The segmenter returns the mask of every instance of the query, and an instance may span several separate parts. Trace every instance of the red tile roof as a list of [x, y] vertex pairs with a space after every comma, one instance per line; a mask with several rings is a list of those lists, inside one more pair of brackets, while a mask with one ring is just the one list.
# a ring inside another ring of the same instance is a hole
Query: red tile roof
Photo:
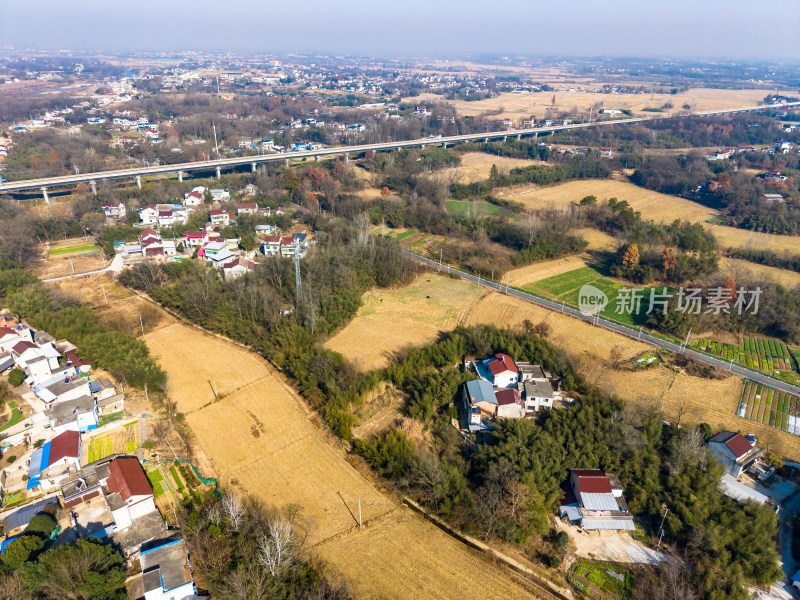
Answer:
[[19, 355], [23, 354], [26, 350], [39, 348], [31, 342], [27, 341], [21, 341], [13, 346], [12, 350]]
[[498, 375], [507, 371], [518, 372], [518, 368], [510, 356], [502, 353], [495, 354], [495, 359], [491, 360], [487, 365], [493, 375]]
[[152, 495], [152, 490], [144, 471], [139, 462], [136, 458], [128, 457], [124, 457], [115, 459], [109, 463], [109, 470], [110, 474], [106, 484], [110, 492], [117, 492], [126, 501], [133, 496]]
[[504, 389], [497, 392], [496, 395], [498, 405], [522, 404], [522, 400], [520, 392], [518, 390], [511, 388], [507, 389]]
[[17, 335], [17, 331], [11, 328], [3, 326], [4, 327], [0, 327], [0, 338], [6, 335]]
[[265, 236], [262, 240], [266, 243], [280, 243], [281, 239], [279, 236]]
[[238, 205], [238, 209], [257, 209], [258, 205], [255, 203], [239, 203]]
[[581, 493], [612, 493], [610, 481], [607, 475], [600, 469], [573, 469], [571, 472], [577, 477]]
[[296, 243], [298, 239], [291, 237], [283, 237], [281, 240], [281, 244], [284, 245], [291, 245]]
[[738, 459], [744, 456], [754, 448], [741, 434], [737, 433], [725, 442], [726, 446], [735, 454]]
[[156, 256], [164, 254], [164, 249], [162, 245], [154, 245], [156, 244], [145, 247], [144, 251], [146, 256]]
[[204, 195], [197, 191], [193, 191], [188, 194], [188, 197], [194, 197], [200, 199], [202, 199]]
[[206, 231], [200, 231], [191, 230], [184, 232], [183, 237], [188, 238], [196, 239], [197, 238], [201, 239], [207, 236]]
[[73, 366], [78, 367], [89, 365], [90, 364], [79, 358], [75, 350], [70, 350], [64, 353], [64, 354], [68, 361], [72, 363]]
[[62, 459], [68, 457], [78, 458], [80, 447], [80, 436], [78, 432], [73, 430], [67, 430], [62, 433], [51, 440], [48, 466], [53, 464]]

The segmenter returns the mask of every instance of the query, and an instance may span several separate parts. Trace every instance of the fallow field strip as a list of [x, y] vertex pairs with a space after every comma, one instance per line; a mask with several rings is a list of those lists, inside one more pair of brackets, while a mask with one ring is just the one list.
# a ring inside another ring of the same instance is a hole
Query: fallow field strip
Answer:
[[[284, 507], [295, 505], [302, 508], [299, 518], [308, 535], [306, 543], [334, 574], [344, 576], [357, 592], [357, 598], [448, 599], [455, 590], [460, 598], [471, 600], [537, 597], [524, 581], [458, 542], [379, 491], [349, 463], [326, 431], [313, 423], [316, 417], [265, 360], [234, 344], [182, 324], [174, 324], [151, 333], [144, 338], [169, 376], [169, 394], [185, 417], [196, 446], [210, 464], [224, 488], [256, 496], [269, 505]], [[218, 401], [209, 398], [206, 385], [214, 377], [226, 391]], [[360, 498], [365, 526], [360, 530], [353, 519]], [[480, 573], [480, 585], [472, 584], [476, 571]]]

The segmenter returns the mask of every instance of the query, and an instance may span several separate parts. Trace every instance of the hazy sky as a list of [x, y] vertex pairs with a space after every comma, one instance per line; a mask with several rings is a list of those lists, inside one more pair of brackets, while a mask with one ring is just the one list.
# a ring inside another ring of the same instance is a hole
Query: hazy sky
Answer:
[[499, 53], [593, 56], [685, 56], [800, 60], [800, 0], [293, 0], [23, 0], [0, 0], [0, 46], [140, 49], [147, 50], [251, 50], [269, 52], [317, 52], [374, 55], [380, 54], [413, 55]]

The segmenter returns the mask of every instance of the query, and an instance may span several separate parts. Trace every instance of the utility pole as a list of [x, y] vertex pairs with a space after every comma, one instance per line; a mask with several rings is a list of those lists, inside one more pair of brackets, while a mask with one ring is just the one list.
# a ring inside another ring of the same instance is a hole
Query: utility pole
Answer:
[[215, 376], [213, 376], [212, 379], [212, 385], [215, 397], [215, 399], [219, 400], [218, 399], [218, 393], [216, 384], [215, 380]]
[[144, 334], [144, 330], [143, 325], [142, 316], [143, 315], [139, 314], [140, 326], [142, 333], [143, 336]]
[[443, 251], [440, 247], [440, 254], [439, 267], [439, 271], [441, 271], [442, 263], [442, 255]]
[[214, 133], [215, 145], [215, 149], [217, 157], [218, 158], [220, 158], [218, 146], [217, 136], [216, 131], [215, 124], [212, 123], [213, 133]]
[[145, 383], [144, 388], [146, 399], [149, 403], [149, 398], [147, 388], [147, 383]]
[[105, 304], [108, 304], [107, 296], [104, 287], [104, 285], [101, 285], [102, 290], [104, 295]]
[[359, 526], [360, 530], [363, 526], [362, 519], [361, 503], [361, 500], [359, 497], [358, 501], [359, 519]]
[[69, 259], [70, 264], [72, 269], [72, 273], [75, 274], [75, 270], [74, 265], [72, 259]]
[[295, 273], [296, 297], [297, 307], [298, 312], [300, 308], [301, 296], [301, 283], [300, 260], [300, 252], [299, 241], [294, 253]]

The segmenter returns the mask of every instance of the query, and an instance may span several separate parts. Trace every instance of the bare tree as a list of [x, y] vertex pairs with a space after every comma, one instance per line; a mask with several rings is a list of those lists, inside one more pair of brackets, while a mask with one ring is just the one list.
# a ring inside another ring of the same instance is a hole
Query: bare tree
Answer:
[[246, 516], [245, 508], [241, 499], [237, 494], [230, 492], [223, 496], [221, 501], [223, 514], [228, 520], [233, 531], [238, 531], [243, 524]]
[[270, 520], [268, 527], [268, 533], [263, 534], [258, 542], [259, 552], [258, 561], [263, 566], [274, 576], [293, 562], [295, 557], [295, 537], [292, 525], [286, 518], [281, 516]]

